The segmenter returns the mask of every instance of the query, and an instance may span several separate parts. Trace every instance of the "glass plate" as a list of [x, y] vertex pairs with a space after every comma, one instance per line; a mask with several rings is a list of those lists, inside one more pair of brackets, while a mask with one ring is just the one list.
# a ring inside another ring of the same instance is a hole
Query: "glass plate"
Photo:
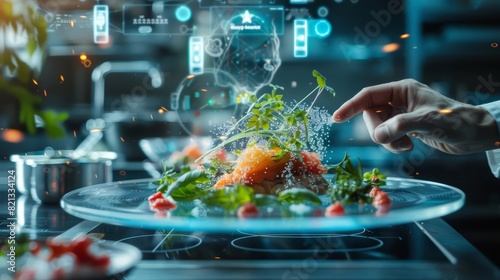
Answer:
[[463, 206], [465, 199], [464, 193], [458, 189], [441, 183], [413, 179], [399, 178], [387, 178], [387, 185], [382, 188], [389, 196], [393, 204], [387, 209], [377, 209], [370, 205], [353, 205], [345, 207], [346, 215], [334, 217], [324, 217], [324, 209], [329, 203], [328, 198], [324, 197], [324, 205], [316, 207], [301, 205], [294, 205], [290, 207], [266, 207], [260, 210], [260, 216], [256, 218], [241, 219], [234, 215], [230, 215], [216, 209], [207, 209], [198, 205], [194, 202], [178, 204], [178, 208], [165, 217], [159, 217], [149, 209], [148, 196], [156, 192], [157, 185], [151, 183], [152, 179], [144, 179], [114, 182], [85, 187], [68, 193], [62, 198], [61, 206], [68, 213], [81, 218], [104, 223], [130, 227], [157, 229], [172, 229], [188, 231], [215, 231], [219, 232], [239, 230], [258, 232], [319, 232], [351, 230], [355, 229], [386, 226], [430, 219], [440, 217], [456, 211]]

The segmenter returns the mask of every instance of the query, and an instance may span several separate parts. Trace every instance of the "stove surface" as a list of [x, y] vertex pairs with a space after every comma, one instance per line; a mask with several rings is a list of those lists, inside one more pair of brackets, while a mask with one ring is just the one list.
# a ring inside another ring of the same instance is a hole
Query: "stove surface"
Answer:
[[362, 229], [342, 232], [299, 234], [290, 233], [262, 234], [237, 231], [229, 233], [179, 232], [174, 229], [162, 230], [148, 230], [128, 228], [105, 224], [101, 224], [90, 232], [106, 239], [128, 243], [140, 249], [144, 260], [277, 260], [300, 260], [310, 257], [324, 261], [331, 260], [346, 260], [351, 261], [374, 260], [411, 260], [441, 262], [449, 261], [415, 223], [374, 229]]
[[[127, 243], [139, 248], [142, 253], [142, 260], [132, 269], [109, 279], [238, 279], [500, 279], [498, 269], [475, 248], [443, 220], [437, 219], [379, 228], [361, 228], [356, 230], [341, 232], [298, 234], [265, 234], [237, 231], [229, 233], [183, 232], [175, 229], [155, 230], [124, 227], [79, 219], [63, 211], [59, 205], [38, 204], [27, 196], [18, 194], [16, 198], [16, 221], [18, 233], [26, 233], [32, 240], [44, 240], [49, 237], [75, 238], [84, 234], [91, 234], [105, 240]], [[0, 211], [0, 239], [4, 240], [9, 234], [9, 214], [5, 206]], [[0, 196], [7, 201], [7, 191], [0, 191]]]

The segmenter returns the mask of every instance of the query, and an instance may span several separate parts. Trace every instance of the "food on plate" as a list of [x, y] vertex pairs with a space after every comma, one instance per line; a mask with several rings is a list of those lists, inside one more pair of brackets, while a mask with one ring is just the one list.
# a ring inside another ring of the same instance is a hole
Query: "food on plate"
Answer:
[[[356, 203], [363, 205], [373, 204], [375, 213], [376, 207], [390, 205], [390, 199], [385, 192], [378, 187], [384, 185], [386, 176], [381, 174], [377, 168], [363, 174], [360, 162], [356, 168], [347, 154], [340, 163], [333, 165], [324, 165], [321, 160], [324, 136], [321, 132], [331, 119], [329, 114], [313, 106], [319, 95], [325, 91], [335, 95], [334, 90], [326, 85], [326, 79], [315, 70], [312, 75], [317, 79], [318, 86], [303, 99], [292, 106], [285, 103], [278, 91], [283, 90], [281, 86], [271, 85], [272, 90], [258, 98], [254, 96], [250, 97], [251, 104], [246, 114], [238, 120], [234, 120], [220, 136], [221, 142], [198, 158], [195, 162], [200, 164], [195, 168], [184, 168], [180, 170], [165, 165], [161, 178], [155, 182], [159, 185], [156, 193], [150, 196], [150, 209], [156, 212], [177, 211], [176, 203], [197, 202], [195, 207], [216, 207], [232, 213], [241, 218], [256, 217], [260, 215], [259, 207], [284, 207], [301, 215], [310, 212], [308, 207], [326, 207], [325, 216], [338, 216], [348, 213], [341, 205]], [[237, 160], [229, 161], [215, 155], [235, 154]], [[336, 173], [335, 180], [328, 182], [323, 175], [332, 172]], [[315, 94], [314, 100], [308, 107], [303, 104], [306, 99]], [[372, 187], [377, 187], [376, 193], [370, 194]], [[307, 207], [291, 207], [299, 204], [307, 205]]]
[[333, 203], [326, 208], [325, 211], [325, 216], [328, 217], [341, 216], [345, 215], [345, 210], [340, 201], [335, 201], [337, 202]]
[[91, 237], [85, 236], [69, 241], [61, 241], [53, 239], [49, 239], [43, 242], [37, 241], [29, 241], [26, 235], [22, 235], [16, 242], [16, 248], [24, 248], [20, 251], [16, 250], [16, 256], [15, 275], [14, 279], [85, 279], [85, 277], [105, 276], [110, 265], [110, 256], [106, 251], [101, 249], [95, 240]]
[[245, 203], [238, 208], [237, 215], [240, 218], [252, 218], [258, 216], [259, 212], [259, 211], [255, 204], [251, 203]]
[[285, 154], [282, 158], [276, 158], [280, 150], [269, 150], [264, 147], [255, 145], [245, 149], [239, 156], [232, 172], [223, 174], [217, 181], [214, 186], [215, 190], [226, 186], [239, 183], [252, 187], [256, 193], [272, 194], [277, 194], [289, 185], [295, 186], [302, 185], [307, 188], [310, 188], [318, 193], [324, 193], [325, 189], [328, 184], [321, 175], [327, 172], [326, 168], [322, 165], [317, 154], [312, 152], [300, 151], [300, 156], [290, 153]]

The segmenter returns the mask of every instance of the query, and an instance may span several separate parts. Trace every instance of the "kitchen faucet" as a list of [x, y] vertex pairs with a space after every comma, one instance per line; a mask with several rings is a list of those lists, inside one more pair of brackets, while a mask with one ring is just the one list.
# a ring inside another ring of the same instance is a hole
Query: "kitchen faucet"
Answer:
[[163, 77], [155, 64], [147, 61], [127, 61], [123, 62], [105, 62], [96, 67], [93, 71], [91, 77], [93, 85], [92, 91], [93, 105], [93, 110], [92, 114], [93, 118], [98, 118], [102, 117], [104, 107], [105, 85], [105, 77], [110, 73], [129, 73], [140, 72], [147, 73], [151, 79], [151, 85], [155, 88], [159, 88], [163, 82]]

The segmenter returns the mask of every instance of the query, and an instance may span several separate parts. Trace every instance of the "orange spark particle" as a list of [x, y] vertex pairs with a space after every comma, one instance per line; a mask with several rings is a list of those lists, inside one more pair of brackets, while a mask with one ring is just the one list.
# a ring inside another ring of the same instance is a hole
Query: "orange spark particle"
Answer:
[[47, 92], [48, 91], [44, 90], [44, 96], [47, 97]]
[[82, 53], [80, 56], [80, 60], [83, 61], [87, 60], [88, 57], [87, 56], [85, 53]]
[[73, 131], [74, 138], [76, 138], [77, 134], [76, 130]]
[[120, 137], [120, 139], [122, 142], [126, 142], [125, 141], [123, 137]]
[[70, 20], [70, 24], [73, 29], [74, 26], [74, 20]]
[[405, 33], [401, 35], [400, 36], [401, 39], [405, 39], [410, 37], [410, 34], [406, 33]]
[[400, 45], [397, 43], [391, 43], [387, 44], [382, 47], [382, 51], [386, 53], [388, 53], [396, 51], [400, 48]]
[[38, 85], [38, 82], [34, 79], [32, 80], [35, 85]]

